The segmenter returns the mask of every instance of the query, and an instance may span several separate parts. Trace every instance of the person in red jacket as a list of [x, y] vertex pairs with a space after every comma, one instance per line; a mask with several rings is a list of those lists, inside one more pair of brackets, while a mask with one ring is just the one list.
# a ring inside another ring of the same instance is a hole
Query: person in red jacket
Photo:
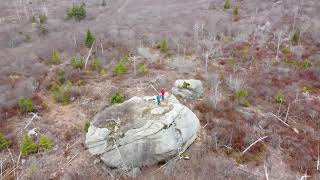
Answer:
[[161, 90], [162, 99], [164, 102], [165, 89], [163, 87]]

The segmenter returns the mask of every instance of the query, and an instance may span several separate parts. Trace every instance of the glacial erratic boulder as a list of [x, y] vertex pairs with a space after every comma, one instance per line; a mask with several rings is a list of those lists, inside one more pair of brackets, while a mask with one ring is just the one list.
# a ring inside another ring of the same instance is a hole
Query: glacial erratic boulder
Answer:
[[173, 88], [172, 89], [172, 93], [176, 96], [178, 96], [187, 99], [195, 99], [200, 98], [203, 94], [204, 91], [203, 88], [202, 82], [199, 80], [189, 79], [191, 80], [186, 80], [178, 79], [180, 80], [176, 80]]
[[159, 162], [168, 160], [182, 152], [191, 145], [196, 138], [200, 125], [199, 121], [195, 114], [189, 109], [183, 105], [172, 95], [167, 94], [164, 101], [158, 106], [154, 97], [134, 97], [121, 104], [108, 107], [97, 113], [91, 122], [87, 133], [85, 142], [88, 149], [91, 154], [99, 157], [106, 165], [110, 167], [131, 169], [136, 167], [155, 164]]

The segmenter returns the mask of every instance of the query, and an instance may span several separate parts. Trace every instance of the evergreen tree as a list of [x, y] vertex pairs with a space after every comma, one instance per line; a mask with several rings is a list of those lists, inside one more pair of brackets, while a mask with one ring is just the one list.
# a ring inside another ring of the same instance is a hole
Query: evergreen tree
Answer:
[[225, 3], [224, 8], [226, 9], [230, 9], [231, 5], [231, 1], [230, 0], [226, 0]]
[[237, 5], [234, 9], [234, 12], [233, 13], [236, 18], [239, 14], [239, 10]]
[[294, 45], [297, 45], [299, 41], [300, 37], [300, 35], [299, 31], [298, 31], [294, 32], [294, 33], [291, 40]]
[[20, 151], [22, 156], [25, 156], [32, 153], [36, 153], [38, 150], [38, 146], [29, 135], [25, 134], [23, 137], [22, 144], [20, 146]]
[[163, 52], [167, 52], [169, 49], [169, 47], [167, 39], [162, 39], [159, 44], [160, 51]]
[[52, 149], [53, 145], [53, 142], [47, 137], [49, 136], [43, 135], [40, 136], [39, 144], [38, 146], [39, 150], [48, 150]]
[[34, 108], [32, 100], [30, 98], [26, 98], [20, 97], [18, 100], [18, 104], [20, 111], [26, 113], [33, 112], [34, 110]]
[[74, 20], [79, 21], [85, 18], [86, 16], [86, 11], [83, 4], [81, 5], [73, 5], [72, 8], [68, 8], [67, 11], [67, 15], [68, 19], [69, 19], [73, 18]]
[[86, 34], [85, 41], [85, 45], [87, 48], [91, 48], [91, 47], [95, 40], [95, 38], [89, 29]]
[[53, 49], [52, 52], [51, 59], [51, 63], [54, 64], [59, 64], [60, 62], [60, 57], [59, 53], [57, 49]]
[[10, 141], [3, 135], [0, 133], [0, 151], [4, 150], [5, 149], [10, 145]]

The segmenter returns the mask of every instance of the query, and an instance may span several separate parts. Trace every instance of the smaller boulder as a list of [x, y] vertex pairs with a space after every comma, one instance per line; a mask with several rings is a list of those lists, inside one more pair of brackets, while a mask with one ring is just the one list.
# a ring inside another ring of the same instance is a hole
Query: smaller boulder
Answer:
[[36, 136], [34, 137], [38, 136], [38, 133], [36, 132], [36, 128], [34, 128], [28, 131], [28, 133], [29, 136]]
[[204, 91], [203, 88], [202, 82], [199, 80], [189, 79], [191, 80], [186, 80], [178, 79], [180, 80], [176, 80], [176, 81], [173, 88], [172, 89], [172, 93], [177, 96], [179, 96], [186, 99], [195, 99], [200, 98], [203, 94]]

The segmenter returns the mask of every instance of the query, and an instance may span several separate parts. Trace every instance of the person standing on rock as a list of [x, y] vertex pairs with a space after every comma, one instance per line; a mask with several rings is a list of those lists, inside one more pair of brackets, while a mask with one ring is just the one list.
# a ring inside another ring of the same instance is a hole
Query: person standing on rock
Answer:
[[160, 105], [160, 97], [161, 99], [160, 95], [156, 95], [158, 96], [156, 97], [158, 105]]
[[162, 99], [164, 102], [165, 89], [163, 87], [161, 90]]

